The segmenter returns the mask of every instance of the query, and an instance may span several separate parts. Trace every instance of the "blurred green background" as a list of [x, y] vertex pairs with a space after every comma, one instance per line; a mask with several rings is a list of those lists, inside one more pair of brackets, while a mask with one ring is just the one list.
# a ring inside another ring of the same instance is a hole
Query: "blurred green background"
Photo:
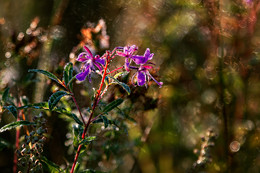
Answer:
[[[81, 39], [81, 28], [92, 22], [95, 26], [101, 18], [106, 22], [110, 50], [117, 46], [122, 46], [136, 44], [139, 48], [140, 55], [148, 46], [154, 54], [153, 62], [158, 66], [152, 74], [165, 83], [161, 89], [154, 84], [150, 86], [147, 92], [133, 88], [135, 96], [130, 98], [133, 110], [129, 111], [129, 115], [137, 122], [126, 122], [129, 129], [128, 134], [118, 134], [110, 147], [117, 147], [111, 159], [105, 159], [102, 155], [106, 150], [96, 150], [101, 155], [86, 163], [86, 167], [107, 172], [136, 172], [149, 173], [160, 172], [164, 173], [183, 172], [241, 172], [256, 173], [260, 172], [260, 82], [259, 78], [260, 66], [259, 43], [260, 45], [259, 20], [260, 1], [246, 0], [154, 0], [46, 0], [42, 1], [30, 0], [17, 1], [11, 0], [0, 0], [0, 87], [1, 93], [8, 85], [13, 95], [27, 96], [31, 102], [46, 101], [52, 88], [46, 80], [39, 84], [31, 83], [32, 78], [27, 71], [31, 68], [38, 68], [48, 70], [58, 74], [66, 62], [73, 61], [70, 57], [74, 47], [78, 45]], [[57, 115], [50, 115], [48, 121], [51, 136], [46, 145], [45, 156], [58, 165], [65, 165], [73, 160], [73, 154], [68, 154], [69, 147], [65, 145], [66, 137], [70, 127], [62, 128], [69, 124]], [[13, 148], [1, 149], [0, 156], [0, 169], [6, 172], [12, 172]], [[35, 16], [39, 19], [38, 27], [41, 28], [35, 37], [31, 36], [23, 42], [19, 42], [19, 33], [26, 34], [29, 27]], [[0, 136], [14, 145], [15, 132], [8, 132]], [[11, 121], [6, 112], [1, 111], [1, 126]], [[81, 107], [88, 105], [84, 94], [79, 94]], [[30, 49], [26, 52], [28, 44]], [[140, 96], [140, 99], [133, 99]]]

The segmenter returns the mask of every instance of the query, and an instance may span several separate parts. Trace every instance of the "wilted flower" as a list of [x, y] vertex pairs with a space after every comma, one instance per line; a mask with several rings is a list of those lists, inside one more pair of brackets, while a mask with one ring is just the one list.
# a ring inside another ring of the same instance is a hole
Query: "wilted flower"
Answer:
[[98, 55], [97, 55], [94, 57], [90, 50], [85, 46], [84, 45], [84, 49], [87, 51], [79, 54], [78, 58], [76, 60], [80, 62], [85, 63], [81, 69], [82, 71], [76, 75], [76, 78], [80, 81], [86, 80], [84, 79], [88, 76], [89, 76], [89, 80], [91, 83], [91, 80], [90, 75], [92, 71], [95, 71], [95, 67], [97, 67], [101, 72], [103, 68], [102, 65], [105, 65], [105, 60], [103, 59]]
[[124, 57], [125, 57], [125, 64], [124, 66], [127, 71], [129, 71], [129, 67], [131, 59], [133, 55], [133, 53], [139, 48], [135, 45], [131, 45], [133, 46], [125, 46], [123, 50], [123, 52], [119, 51], [117, 51], [117, 55]]

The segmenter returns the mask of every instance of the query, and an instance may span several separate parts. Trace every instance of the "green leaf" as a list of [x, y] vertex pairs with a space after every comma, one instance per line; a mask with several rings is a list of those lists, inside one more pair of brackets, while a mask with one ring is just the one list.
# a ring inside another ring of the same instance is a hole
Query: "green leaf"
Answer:
[[29, 100], [27, 96], [25, 96], [21, 98], [22, 104], [24, 105], [28, 105], [29, 104]]
[[130, 87], [126, 84], [122, 82], [119, 82], [121, 83], [117, 83], [122, 87], [123, 87], [123, 88], [128, 94], [129, 95], [130, 95], [131, 91]]
[[102, 118], [98, 118], [100, 119], [97, 119], [91, 123], [102, 123], [104, 120]]
[[131, 91], [130, 87], [126, 84], [122, 82], [121, 82], [115, 78], [111, 76], [107, 76], [112, 79], [113, 79], [113, 82], [109, 84], [111, 84], [114, 83], [120, 85], [128, 94], [129, 96], [131, 92]]
[[79, 172], [80, 164], [81, 163], [77, 162], [74, 169], [74, 173], [78, 173]]
[[5, 102], [7, 102], [9, 93], [9, 89], [11, 89], [7, 87], [3, 93], [2, 97], [2, 101]]
[[43, 102], [39, 103], [30, 104], [16, 108], [19, 109], [24, 109], [31, 108], [38, 109], [42, 109], [46, 110], [47, 109], [48, 111], [48, 103], [46, 102]]
[[54, 93], [49, 97], [48, 103], [50, 111], [51, 110], [55, 107], [61, 98], [66, 95], [70, 95], [71, 94], [65, 91], [58, 91]]
[[101, 114], [100, 118], [92, 122], [95, 123], [102, 123], [103, 121], [105, 128], [109, 127], [107, 126], [113, 124], [116, 125], [114, 121], [112, 120], [107, 119], [107, 117], [102, 115]]
[[63, 75], [63, 80], [66, 86], [68, 86], [69, 81], [73, 78], [73, 64], [70, 62], [66, 64], [64, 68]]
[[86, 138], [82, 140], [81, 140], [79, 144], [87, 145], [96, 139], [96, 136], [90, 136]]
[[69, 81], [67, 85], [71, 88], [70, 89], [72, 88], [72, 82], [75, 78], [76, 80], [76, 75], [72, 77]]
[[[63, 114], [69, 117], [70, 118], [74, 119], [76, 123], [77, 123], [82, 126], [83, 124], [79, 118], [74, 114], [70, 112], [63, 108], [53, 108], [52, 111]], [[17, 108], [19, 109], [23, 109], [32, 108], [36, 109], [49, 110], [48, 102], [43, 102], [39, 103], [31, 104], [20, 107]]]
[[118, 99], [113, 101], [106, 106], [103, 110], [103, 112], [107, 112], [106, 113], [112, 110], [118, 106], [123, 102], [123, 99], [121, 98]]
[[83, 126], [83, 124], [79, 118], [74, 114], [64, 109], [60, 108], [56, 108], [51, 111], [53, 111], [64, 114], [65, 115], [75, 120], [75, 122], [82, 126]]
[[54, 173], [61, 172], [61, 169], [58, 167], [60, 166], [58, 166], [54, 163], [46, 158], [47, 157], [41, 156], [41, 162], [43, 165], [44, 170], [49, 171], [47, 172]]
[[28, 72], [37, 72], [45, 75], [51, 79], [62, 85], [62, 82], [53, 74], [47, 71], [38, 69], [29, 69]]
[[122, 76], [128, 74], [130, 72], [125, 71], [124, 72], [120, 72], [114, 75], [115, 80], [116, 79], [120, 76]]
[[106, 116], [101, 116], [102, 119], [104, 123], [105, 128], [107, 128], [109, 124], [109, 121]]
[[17, 118], [18, 112], [17, 113], [17, 108], [15, 106], [11, 105], [9, 106], [4, 106], [4, 108], [11, 112], [14, 116], [16, 118]]
[[106, 76], [104, 81], [106, 85], [109, 85], [109, 78]]
[[35, 123], [27, 121], [15, 121], [17, 122], [13, 122], [8, 124], [4, 126], [0, 129], [0, 133], [4, 132], [4, 131], [13, 129], [20, 126], [30, 125], [34, 125]]
[[84, 130], [82, 126], [79, 126], [73, 125], [73, 134], [74, 132], [73, 143], [74, 148], [76, 151], [79, 144], [79, 142], [82, 138], [81, 137], [83, 133], [83, 129]]

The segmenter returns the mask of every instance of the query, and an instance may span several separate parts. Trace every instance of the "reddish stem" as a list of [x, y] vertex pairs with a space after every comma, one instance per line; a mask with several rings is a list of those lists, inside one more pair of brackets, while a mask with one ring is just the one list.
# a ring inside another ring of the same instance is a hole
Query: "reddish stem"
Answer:
[[[92, 121], [92, 117], [94, 113], [94, 111], [97, 105], [101, 92], [105, 79], [105, 78], [107, 74], [107, 69], [110, 59], [110, 57], [108, 53], [106, 60], [106, 64], [104, 70], [104, 71], [100, 85], [99, 89], [95, 97], [94, 102], [92, 107], [92, 111], [89, 117], [87, 124], [83, 123], [85, 124], [85, 127], [82, 135], [82, 139], [84, 140], [86, 135], [87, 130], [89, 126]], [[78, 147], [72, 167], [70, 173], [73, 173], [78, 159], [78, 157], [80, 153], [81, 147], [82, 149], [82, 145], [81, 143]], [[80, 111], [78, 106], [77, 105], [77, 109]]]
[[67, 86], [63, 83], [60, 84], [70, 93], [73, 100], [79, 112], [79, 113], [84, 125], [86, 125], [86, 124], [81, 111], [77, 102], [74, 95], [70, 89], [71, 88], [67, 87], [69, 84]]
[[121, 66], [121, 67], [115, 69], [108, 73], [106, 74], [108, 75], [114, 72], [123, 68], [125, 66]]
[[71, 93], [72, 94], [72, 98], [79, 112], [79, 113], [84, 125], [86, 126], [86, 124], [81, 112], [81, 111], [78, 104], [77, 103], [77, 102], [74, 95]]
[[[14, 152], [13, 167], [13, 173], [16, 173], [17, 171], [17, 165], [18, 159], [16, 151]], [[16, 140], [15, 147], [17, 151], [19, 148], [19, 142], [20, 130], [18, 127], [16, 130]], [[22, 111], [20, 111], [17, 117], [17, 121], [19, 121], [22, 113]], [[21, 105], [20, 101], [18, 104], [19, 108]]]

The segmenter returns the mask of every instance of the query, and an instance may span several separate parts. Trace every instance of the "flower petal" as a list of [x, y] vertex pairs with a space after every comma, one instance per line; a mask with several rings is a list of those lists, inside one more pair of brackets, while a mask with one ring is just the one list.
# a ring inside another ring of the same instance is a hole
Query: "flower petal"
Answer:
[[80, 81], [84, 81], [87, 75], [88, 75], [88, 71], [83, 71], [81, 72], [76, 75], [76, 79]]
[[150, 50], [151, 49], [147, 48], [144, 54], [144, 56], [148, 59], [146, 60], [151, 60], [152, 59], [154, 54], [152, 53], [151, 55]]
[[91, 52], [88, 47], [84, 46], [83, 46], [87, 53], [89, 54], [90, 58], [93, 58], [93, 54]]
[[155, 79], [148, 71], [146, 72], [148, 76], [152, 78], [159, 86], [161, 88], [163, 84], [163, 82], [159, 82], [156, 80]]
[[105, 65], [105, 59], [104, 59], [98, 58], [100, 59], [95, 59], [95, 63], [96, 62], [100, 64]]
[[100, 70], [98, 71], [102, 71], [102, 68], [98, 63], [94, 62], [94, 65]]
[[80, 62], [84, 62], [89, 59], [90, 59], [89, 55], [85, 52], [83, 52], [79, 54], [77, 59], [76, 60]]
[[125, 66], [124, 64], [125, 69], [129, 72], [130, 70], [129, 69], [130, 61], [129, 63], [129, 58], [125, 58]]
[[152, 69], [154, 67], [150, 66], [143, 66], [143, 68], [148, 69]]
[[86, 76], [90, 74], [91, 72], [90, 66], [86, 66], [84, 70], [76, 75], [76, 79], [80, 81], [81, 81], [85, 80]]
[[141, 71], [138, 71], [137, 74], [137, 82], [138, 86], [141, 86], [145, 84], [146, 82], [146, 77], [145, 72]]
[[144, 57], [145, 56], [136, 55], [132, 57], [133, 60], [137, 65], [144, 64], [148, 61], [148, 58]]
[[130, 48], [131, 52], [133, 53], [133, 52], [138, 50], [138, 47], [136, 45], [132, 45]]
[[116, 54], [119, 56], [125, 57], [127, 55], [125, 53], [118, 51], [116, 51]]
[[136, 86], [134, 80], [138, 72], [137, 72], [132, 76], [131, 81], [134, 86]]

